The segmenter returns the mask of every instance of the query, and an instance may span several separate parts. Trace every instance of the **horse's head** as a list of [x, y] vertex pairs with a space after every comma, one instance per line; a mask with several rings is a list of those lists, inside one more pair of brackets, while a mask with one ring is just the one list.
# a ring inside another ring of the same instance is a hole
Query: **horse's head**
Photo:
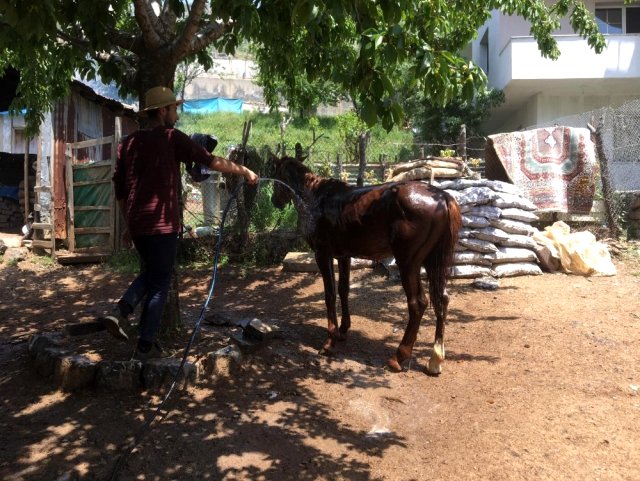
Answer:
[[283, 209], [289, 202], [293, 200], [294, 193], [291, 189], [295, 190], [296, 186], [300, 184], [300, 172], [308, 170], [302, 163], [306, 157], [299, 160], [294, 158], [285, 156], [281, 158], [272, 155], [270, 159], [273, 176], [276, 179], [287, 184], [288, 188], [279, 182], [274, 182], [273, 189], [273, 193], [271, 197], [272, 204], [279, 209]]

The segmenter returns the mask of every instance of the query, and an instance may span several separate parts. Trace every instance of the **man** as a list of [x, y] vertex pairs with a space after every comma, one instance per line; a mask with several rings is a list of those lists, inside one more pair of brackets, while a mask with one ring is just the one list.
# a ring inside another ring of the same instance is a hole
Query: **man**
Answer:
[[118, 148], [118, 157], [113, 179], [116, 199], [126, 222], [128, 233], [141, 259], [142, 271], [130, 285], [110, 315], [100, 318], [110, 334], [122, 340], [128, 340], [128, 336], [124, 329], [127, 325], [127, 319], [139, 302], [144, 302], [139, 325], [139, 338], [133, 358], [143, 360], [154, 357], [163, 357], [164, 353], [155, 339], [170, 286], [176, 256], [178, 233], [181, 227], [179, 202], [180, 162], [197, 163], [220, 172], [242, 175], [249, 184], [257, 184], [258, 176], [248, 168], [211, 154], [191, 140], [189, 136], [173, 127], [179, 118], [177, 107], [180, 103], [170, 89], [165, 87], [153, 87], [145, 94], [145, 108], [139, 114], [148, 117], [148, 126], [124, 138]]

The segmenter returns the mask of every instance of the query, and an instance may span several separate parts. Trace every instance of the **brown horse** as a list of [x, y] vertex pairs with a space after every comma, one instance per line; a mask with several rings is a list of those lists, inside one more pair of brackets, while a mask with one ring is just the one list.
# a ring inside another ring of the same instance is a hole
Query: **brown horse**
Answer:
[[[351, 257], [379, 260], [391, 256], [395, 257], [407, 299], [409, 319], [403, 338], [396, 352], [388, 361], [388, 366], [395, 371], [400, 371], [402, 363], [411, 357], [413, 347], [427, 302], [421, 279], [421, 267], [425, 268], [429, 286], [429, 296], [436, 315], [436, 328], [434, 348], [428, 367], [429, 374], [439, 374], [445, 356], [444, 343], [444, 328], [449, 300], [446, 287], [461, 220], [458, 204], [453, 197], [444, 191], [419, 181], [395, 182], [366, 187], [356, 187], [334, 179], [323, 178], [315, 174], [300, 161], [289, 157], [280, 158], [272, 157], [275, 178], [290, 186], [291, 190], [276, 182], [271, 200], [275, 207], [282, 208], [292, 199], [296, 206], [305, 238], [315, 253], [316, 262], [323, 277], [329, 336], [323, 347], [324, 352], [330, 353], [338, 340], [344, 340], [350, 325], [348, 301]], [[333, 258], [337, 259], [339, 272], [338, 292], [341, 300], [342, 316], [340, 328], [337, 324], [335, 280]]]

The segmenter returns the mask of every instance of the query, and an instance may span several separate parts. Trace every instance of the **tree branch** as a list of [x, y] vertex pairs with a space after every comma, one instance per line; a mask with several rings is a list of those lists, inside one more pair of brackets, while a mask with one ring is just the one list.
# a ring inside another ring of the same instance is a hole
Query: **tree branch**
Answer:
[[186, 23], [181, 33], [171, 47], [171, 54], [176, 61], [180, 60], [190, 53], [190, 47], [193, 39], [197, 33], [202, 16], [204, 12], [205, 4], [205, 0], [193, 0]]
[[209, 24], [194, 36], [191, 41], [191, 44], [187, 53], [190, 54], [195, 53], [205, 48], [220, 37], [225, 33], [231, 30], [232, 26], [231, 22], [219, 23], [212, 20]]
[[66, 42], [75, 47], [88, 52], [90, 51], [90, 45], [89, 41], [83, 38], [77, 38], [70, 35], [60, 30], [56, 30], [56, 37]]
[[141, 42], [141, 38], [135, 35], [128, 32], [124, 32], [120, 30], [114, 29], [109, 29], [109, 35], [112, 40], [113, 44], [121, 49], [129, 51], [138, 55], [142, 54], [145, 48], [143, 44], [145, 42]]
[[162, 40], [158, 33], [158, 18], [152, 8], [151, 3], [145, 0], [133, 0], [134, 7], [134, 11], [137, 23], [140, 28], [145, 45], [149, 49], [156, 50], [161, 46]]

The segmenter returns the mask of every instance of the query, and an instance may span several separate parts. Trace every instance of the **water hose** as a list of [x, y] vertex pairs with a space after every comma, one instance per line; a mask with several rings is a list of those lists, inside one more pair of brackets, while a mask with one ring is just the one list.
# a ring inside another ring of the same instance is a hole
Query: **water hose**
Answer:
[[[141, 427], [137, 431], [132, 442], [125, 448], [119, 457], [111, 473], [110, 481], [116, 481], [123, 464], [136, 447], [142, 440], [144, 436], [157, 418], [159, 423], [166, 417], [167, 413], [159, 417], [160, 411], [168, 400], [180, 378], [184, 373], [183, 369], [187, 358], [198, 332], [201, 324], [213, 295], [217, 281], [218, 267], [226, 218], [232, 202], [237, 196], [244, 183], [240, 182], [236, 187], [227, 202], [221, 218], [217, 242], [213, 262], [212, 276], [207, 296], [183, 353], [180, 365], [165, 396], [157, 407]], [[258, 187], [261, 183], [272, 181], [283, 185], [293, 192], [294, 196], [299, 198], [293, 189], [285, 183], [277, 179], [264, 177], [258, 179]]]

